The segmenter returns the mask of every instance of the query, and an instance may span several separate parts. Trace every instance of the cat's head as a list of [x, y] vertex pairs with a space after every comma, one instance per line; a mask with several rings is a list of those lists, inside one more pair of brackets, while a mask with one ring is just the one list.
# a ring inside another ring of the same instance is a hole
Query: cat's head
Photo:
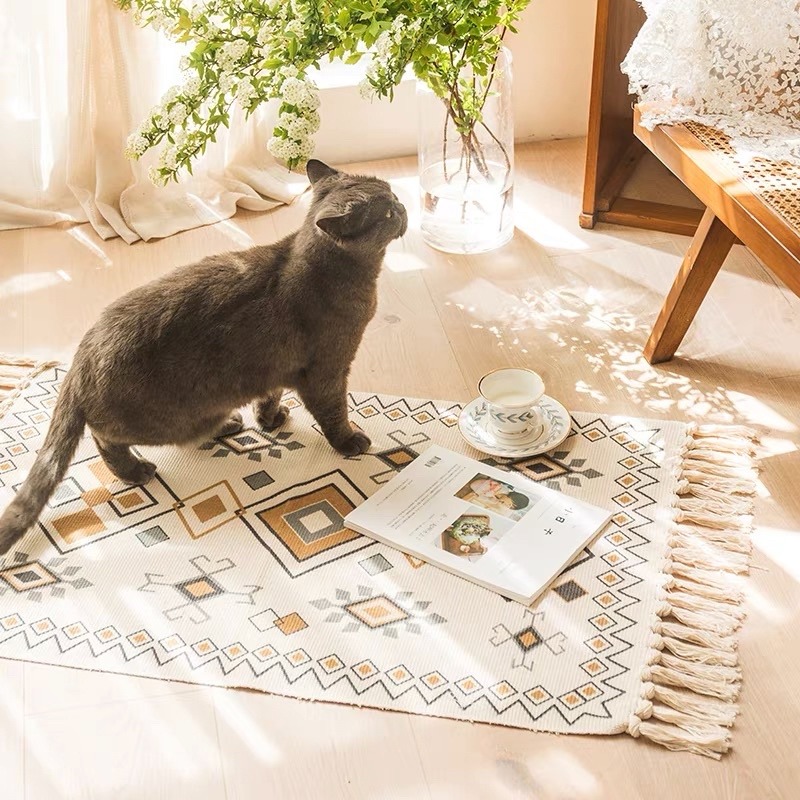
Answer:
[[307, 173], [312, 185], [314, 194], [310, 213], [310, 217], [321, 235], [327, 236], [344, 249], [368, 252], [381, 251], [393, 240], [403, 235], [407, 228], [407, 211], [393, 193], [388, 183], [375, 177], [353, 175], [337, 171], [320, 161], [313, 159], [307, 163]]

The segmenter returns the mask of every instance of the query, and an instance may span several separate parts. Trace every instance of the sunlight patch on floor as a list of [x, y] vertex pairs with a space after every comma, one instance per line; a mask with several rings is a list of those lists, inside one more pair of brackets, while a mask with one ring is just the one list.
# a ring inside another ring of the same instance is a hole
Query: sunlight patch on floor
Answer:
[[776, 567], [782, 570], [800, 584], [800, 531], [790, 530], [759, 526], [753, 533], [754, 548], [772, 561]]
[[63, 280], [57, 272], [40, 272], [38, 273], [26, 273], [17, 275], [0, 282], [0, 300], [10, 297], [29, 293], [45, 289], [58, 284]]
[[224, 719], [229, 730], [239, 737], [244, 744], [251, 750], [254, 757], [265, 765], [274, 766], [284, 760], [284, 755], [264, 733], [263, 729], [256, 724], [246, 710], [247, 702], [249, 695], [241, 693], [234, 689], [219, 689], [214, 692], [214, 702], [216, 713]]
[[797, 425], [791, 422], [762, 401], [750, 395], [734, 391], [727, 391], [728, 397], [742, 416], [759, 424], [767, 426], [771, 429], [787, 433], [793, 433], [798, 430]]
[[80, 244], [91, 252], [97, 259], [101, 261], [104, 267], [109, 267], [113, 266], [113, 261], [97, 243], [93, 241], [87, 233], [79, 227], [72, 227], [67, 230], [68, 235], [74, 239]]
[[514, 201], [514, 209], [515, 227], [534, 241], [545, 247], [558, 248], [563, 250], [580, 251], [588, 250], [589, 246], [574, 234], [541, 211], [541, 208], [521, 200], [517, 197]]

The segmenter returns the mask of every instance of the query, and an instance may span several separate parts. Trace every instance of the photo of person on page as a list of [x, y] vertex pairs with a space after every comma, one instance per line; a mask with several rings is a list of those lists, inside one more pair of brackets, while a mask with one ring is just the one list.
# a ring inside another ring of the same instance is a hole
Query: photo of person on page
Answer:
[[516, 521], [520, 520], [531, 507], [531, 499], [511, 485], [479, 473], [472, 478], [468, 483], [456, 492], [455, 496], [465, 501]]

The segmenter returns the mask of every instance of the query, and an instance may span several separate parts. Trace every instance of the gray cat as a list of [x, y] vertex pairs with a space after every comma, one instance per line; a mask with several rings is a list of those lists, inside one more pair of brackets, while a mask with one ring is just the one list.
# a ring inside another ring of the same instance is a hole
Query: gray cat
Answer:
[[84, 337], [62, 386], [46, 439], [23, 486], [0, 519], [0, 555], [5, 554], [33, 524], [66, 472], [87, 424], [106, 465], [122, 481], [141, 485], [152, 478], [157, 467], [132, 453], [131, 445], [183, 444], [238, 431], [243, 425], [237, 409], [253, 401], [257, 423], [269, 432], [285, 422], [289, 410], [280, 401], [284, 388], [295, 389], [333, 447], [344, 455], [356, 455], [370, 448], [370, 438], [352, 427], [347, 418], [347, 376], [364, 332], [376, 309], [378, 277], [387, 245], [407, 231], [407, 213], [386, 182], [372, 177], [352, 176], [312, 159], [306, 169], [314, 190], [311, 207], [302, 228], [276, 243], [212, 257], [181, 268], [129, 293], [110, 305]]

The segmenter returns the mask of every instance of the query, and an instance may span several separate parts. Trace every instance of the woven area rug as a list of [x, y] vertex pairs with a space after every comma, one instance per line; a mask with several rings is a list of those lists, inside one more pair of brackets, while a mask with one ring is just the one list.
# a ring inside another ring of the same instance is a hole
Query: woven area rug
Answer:
[[[751, 500], [755, 477], [751, 432], [576, 412], [570, 436], [554, 452], [514, 463], [484, 459], [616, 512], [608, 529], [559, 576], [534, 607], [526, 608], [345, 529], [341, 518], [434, 442], [480, 459], [457, 434], [458, 404], [354, 393], [350, 418], [372, 436], [371, 453], [346, 460], [332, 451], [296, 397], [287, 397], [293, 413], [284, 429], [266, 435], [246, 416], [247, 430], [191, 448], [142, 448], [142, 454], [158, 464], [157, 477], [145, 487], [125, 487], [108, 472], [88, 435], [36, 528], [0, 564], [0, 657], [219, 686], [243, 687], [285, 695], [563, 733], [630, 735], [716, 757], [728, 749], [740, 679], [734, 637], [742, 616], [733, 580], [747, 570]], [[65, 368], [5, 359], [0, 369], [0, 509], [24, 479], [49, 423]]]

